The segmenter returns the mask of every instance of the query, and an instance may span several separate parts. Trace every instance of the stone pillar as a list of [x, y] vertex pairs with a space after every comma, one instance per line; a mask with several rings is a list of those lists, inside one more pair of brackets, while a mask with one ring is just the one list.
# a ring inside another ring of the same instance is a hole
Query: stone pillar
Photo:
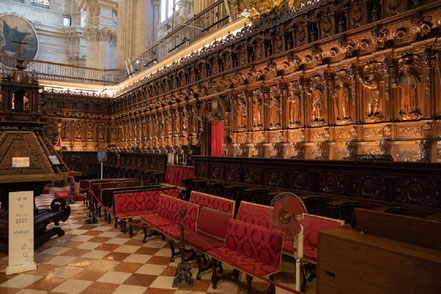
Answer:
[[[154, 40], [155, 35], [151, 36], [154, 28], [158, 13], [157, 0], [120, 0], [118, 4], [118, 17], [117, 40], [117, 67], [125, 67], [124, 61], [128, 59], [132, 59], [142, 54], [148, 48], [148, 40]], [[144, 62], [142, 59], [140, 62]]]
[[[86, 67], [103, 68], [115, 68], [114, 58], [115, 56], [116, 22], [116, 9], [118, 1], [116, 0], [108, 0], [105, 2], [94, 0], [87, 0], [83, 2], [82, 8], [87, 11], [86, 27], [84, 31], [84, 35], [86, 39], [87, 47], [87, 52]], [[100, 78], [93, 76], [93, 73], [88, 73], [88, 78]]]

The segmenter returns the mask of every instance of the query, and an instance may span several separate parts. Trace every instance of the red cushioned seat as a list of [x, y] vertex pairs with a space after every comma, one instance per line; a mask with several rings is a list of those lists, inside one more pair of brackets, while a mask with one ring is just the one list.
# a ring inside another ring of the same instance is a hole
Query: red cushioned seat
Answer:
[[211, 249], [215, 248], [224, 247], [225, 243], [216, 238], [205, 235], [203, 233], [197, 232], [188, 232], [190, 233], [185, 232], [184, 239], [185, 237], [185, 243], [203, 252], [205, 252]]
[[[303, 225], [304, 239], [304, 257], [315, 261], [317, 258], [318, 232], [326, 229], [342, 225], [344, 223], [339, 220], [335, 220], [309, 214], [305, 214], [303, 218], [299, 222]], [[285, 253], [292, 254], [296, 251], [293, 240], [285, 239], [283, 242], [283, 250]]]
[[173, 239], [177, 240], [180, 239], [180, 224], [170, 224], [172, 225], [164, 226], [159, 228], [162, 233], [168, 236]]
[[226, 237], [226, 246], [208, 250], [207, 253], [217, 259], [226, 262], [243, 271], [255, 276], [268, 275], [276, 272], [280, 269], [280, 265], [282, 246], [282, 237], [280, 233], [275, 230], [243, 222], [235, 219], [230, 219], [228, 227], [228, 231]]
[[239, 252], [230, 249], [226, 247], [222, 247], [213, 249], [207, 251], [208, 254], [215, 258], [219, 260], [227, 263], [239, 269], [255, 276], [264, 276], [269, 275], [275, 273], [279, 271], [279, 267], [276, 267], [246, 256]]
[[161, 228], [163, 227], [171, 224], [170, 221], [158, 215], [154, 214], [150, 215], [145, 215], [141, 216], [141, 220], [148, 224], [148, 225], [152, 227]]
[[196, 222], [199, 209], [198, 205], [163, 194], [158, 195], [157, 210], [157, 215], [145, 215], [140, 218], [150, 226], [159, 230], [174, 239], [179, 239], [180, 235], [179, 224], [180, 226], [179, 212], [181, 209], [185, 209], [186, 213], [184, 217], [183, 223], [187, 231], [195, 231], [196, 227]]
[[199, 192], [195, 191], [192, 191], [190, 197], [190, 202], [193, 203], [200, 205], [202, 207], [206, 207], [227, 213], [228, 213], [232, 214], [234, 211], [235, 201], [233, 200], [220, 197]]
[[236, 219], [240, 220], [244, 222], [269, 228], [273, 228], [271, 219], [272, 215], [272, 207], [257, 204], [244, 201], [242, 201], [240, 205], [238, 213]]
[[216, 210], [205, 207], [201, 207], [199, 215], [198, 222], [197, 230], [204, 233], [212, 236], [216, 238], [224, 239], [227, 233], [229, 221], [232, 217], [232, 213], [225, 213], [221, 211]]

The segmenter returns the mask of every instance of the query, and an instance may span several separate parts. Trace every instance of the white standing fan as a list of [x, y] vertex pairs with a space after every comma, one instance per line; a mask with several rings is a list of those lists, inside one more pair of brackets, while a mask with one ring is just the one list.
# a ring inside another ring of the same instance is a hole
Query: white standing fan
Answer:
[[278, 194], [272, 199], [271, 204], [273, 208], [272, 213], [272, 219], [273, 227], [278, 230], [281, 231], [284, 239], [292, 239], [294, 243], [294, 253], [296, 273], [295, 285], [296, 291], [300, 291], [301, 285], [300, 278], [301, 276], [300, 271], [301, 259], [303, 256], [303, 227], [299, 222], [299, 221], [307, 211], [305, 206], [298, 196], [292, 193], [287, 192], [283, 192]]

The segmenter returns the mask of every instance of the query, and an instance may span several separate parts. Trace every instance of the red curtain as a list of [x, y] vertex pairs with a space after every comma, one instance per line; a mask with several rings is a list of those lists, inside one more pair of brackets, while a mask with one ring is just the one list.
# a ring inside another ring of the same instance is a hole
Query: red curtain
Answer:
[[223, 146], [224, 142], [224, 121], [218, 121], [220, 122], [212, 123], [211, 126], [211, 156], [223, 156], [224, 154], [224, 150]]
[[168, 164], [165, 178], [167, 182], [167, 183], [180, 186], [184, 186], [183, 185], [181, 180], [184, 179], [194, 178], [195, 173], [194, 168], [190, 167], [178, 166], [169, 165]]

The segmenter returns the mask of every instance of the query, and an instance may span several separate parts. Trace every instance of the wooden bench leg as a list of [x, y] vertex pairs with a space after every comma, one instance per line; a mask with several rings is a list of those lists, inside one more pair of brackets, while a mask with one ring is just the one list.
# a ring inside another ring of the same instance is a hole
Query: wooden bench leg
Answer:
[[150, 234], [147, 234], [147, 228], [145, 227], [143, 227], [144, 236], [143, 241], [143, 243], [146, 243], [147, 242], [147, 238], [155, 235], [160, 235], [162, 236], [162, 240], [166, 239], [164, 238], [166, 237], [162, 234], [156, 231], [154, 231]]
[[[129, 235], [131, 239], [133, 236], [133, 228], [132, 224], [129, 224]], [[129, 218], [129, 221], [132, 222], [132, 218]]]
[[246, 290], [247, 288], [247, 293], [252, 293], [252, 283], [253, 277], [249, 275], [246, 275], [246, 280], [247, 282], [246, 286], [247, 284]]
[[213, 258], [212, 261], [213, 259], [213, 267], [211, 280], [213, 289], [216, 289], [217, 287], [218, 278], [217, 275], [217, 265], [218, 261], [217, 260]]
[[116, 215], [115, 217], [114, 220], [115, 218], [114, 228], [117, 228], [118, 226], [118, 221]]

